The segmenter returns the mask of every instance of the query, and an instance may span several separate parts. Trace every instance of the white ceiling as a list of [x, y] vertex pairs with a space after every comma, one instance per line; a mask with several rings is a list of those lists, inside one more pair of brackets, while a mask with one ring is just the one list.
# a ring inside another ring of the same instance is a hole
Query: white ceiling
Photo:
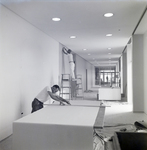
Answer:
[[[108, 65], [111, 61], [111, 65], [115, 65], [118, 61], [121, 54], [129, 40], [135, 28], [145, 9], [147, 4], [147, 0], [140, 1], [138, 0], [94, 0], [96, 1], [86, 0], [77, 1], [73, 0], [55, 0], [51, 2], [51, 0], [11, 0], [11, 4], [9, 0], [0, 0], [1, 4], [9, 9], [39, 29], [77, 54], [96, 66], [99, 65]], [[141, 26], [140, 24], [140, 30], [138, 29], [135, 33], [142, 33], [146, 31], [147, 27], [147, 19], [143, 21]], [[110, 18], [106, 18], [102, 15], [109, 12], [114, 13], [114, 16]], [[56, 17], [62, 18], [60, 22], [53, 22], [51, 18]], [[74, 34], [77, 38], [75, 39], [70, 39], [69, 37]], [[111, 33], [114, 35], [111, 37], [106, 37], [107, 33]], [[113, 48], [110, 50], [106, 49], [109, 47]], [[83, 49], [88, 49], [84, 52]], [[112, 54], [107, 54], [110, 52]], [[92, 55], [87, 55], [90, 53]]]

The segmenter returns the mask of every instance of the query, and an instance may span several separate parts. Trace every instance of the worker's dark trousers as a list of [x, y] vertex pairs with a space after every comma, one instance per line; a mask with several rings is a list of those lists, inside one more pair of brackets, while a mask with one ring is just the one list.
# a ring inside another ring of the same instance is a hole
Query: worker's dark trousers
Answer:
[[32, 103], [32, 112], [30, 113], [32, 113], [38, 110], [43, 108], [43, 103], [41, 102], [36, 98], [35, 98]]

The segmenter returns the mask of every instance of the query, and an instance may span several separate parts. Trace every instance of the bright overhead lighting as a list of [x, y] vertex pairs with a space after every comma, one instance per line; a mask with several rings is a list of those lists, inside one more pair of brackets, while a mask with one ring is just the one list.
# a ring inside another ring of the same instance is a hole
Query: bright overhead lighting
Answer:
[[112, 36], [112, 34], [108, 34], [105, 36], [109, 36], [108, 37]]
[[83, 49], [85, 51], [88, 49]]
[[71, 40], [72, 39], [76, 38], [76, 36], [70, 36]]
[[113, 13], [107, 13], [103, 15], [106, 17], [112, 17], [113, 15]]
[[62, 19], [58, 18], [52, 18], [53, 21], [60, 21]]
[[112, 48], [109, 47], [108, 49], [110, 50]]

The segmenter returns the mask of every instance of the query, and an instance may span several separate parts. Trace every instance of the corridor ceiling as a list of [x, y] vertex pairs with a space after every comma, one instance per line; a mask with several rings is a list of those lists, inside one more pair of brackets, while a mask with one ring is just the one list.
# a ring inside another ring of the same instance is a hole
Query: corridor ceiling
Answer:
[[[147, 0], [53, 0], [4, 0], [0, 0], [0, 3], [5, 7], [31, 24], [68, 48], [95, 66], [115, 66], [119, 59], [136, 27], [145, 11], [147, 3]], [[145, 32], [147, 28], [147, 19], [142, 22], [141, 30], [137, 29], [136, 32], [137, 34]], [[104, 13], [113, 13], [113, 17], [104, 17]], [[59, 22], [51, 21], [53, 17], [57, 17], [61, 19]], [[111, 34], [113, 35], [107, 38], [106, 34]], [[70, 38], [70, 36], [76, 36], [76, 38]]]

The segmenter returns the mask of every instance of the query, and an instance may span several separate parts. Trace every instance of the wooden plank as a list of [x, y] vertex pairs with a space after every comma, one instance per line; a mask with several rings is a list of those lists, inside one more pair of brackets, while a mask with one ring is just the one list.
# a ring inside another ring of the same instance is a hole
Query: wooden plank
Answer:
[[104, 124], [104, 122], [105, 110], [106, 106], [100, 106], [99, 109], [98, 114], [95, 121], [94, 128], [103, 128]]

